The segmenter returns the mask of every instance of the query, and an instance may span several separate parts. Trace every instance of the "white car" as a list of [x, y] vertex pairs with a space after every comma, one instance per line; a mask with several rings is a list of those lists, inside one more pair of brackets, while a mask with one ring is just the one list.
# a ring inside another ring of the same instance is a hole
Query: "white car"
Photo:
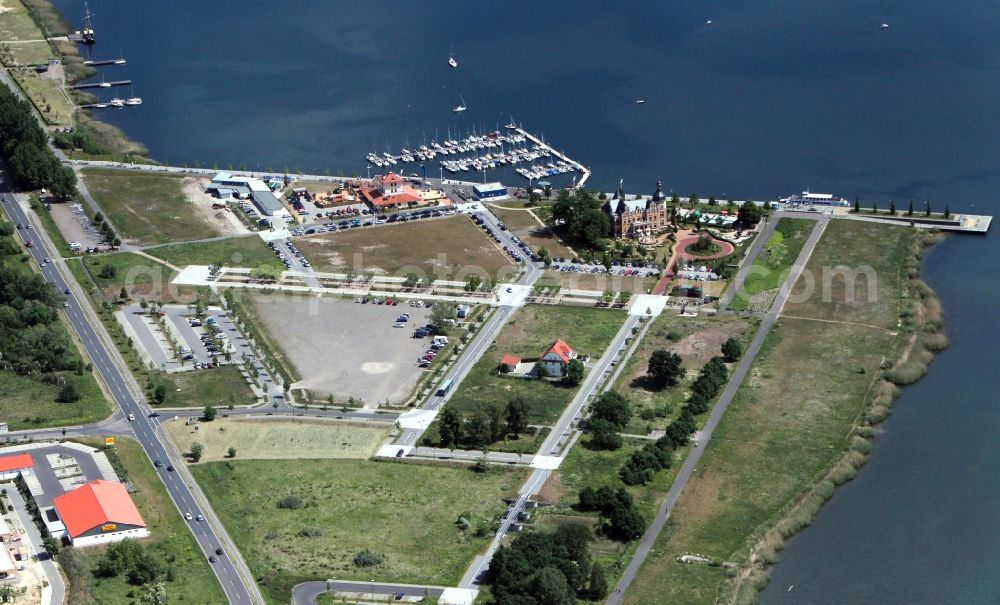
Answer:
[[128, 416], [128, 420], [131, 421], [135, 421], [135, 417], [133, 413], [129, 413]]
[[395, 322], [393, 325], [394, 328], [402, 328], [406, 326], [406, 324], [402, 322]]
[[192, 520], [193, 517], [191, 513], [190, 512], [186, 512], [188, 513], [185, 513], [185, 519], [188, 520]]

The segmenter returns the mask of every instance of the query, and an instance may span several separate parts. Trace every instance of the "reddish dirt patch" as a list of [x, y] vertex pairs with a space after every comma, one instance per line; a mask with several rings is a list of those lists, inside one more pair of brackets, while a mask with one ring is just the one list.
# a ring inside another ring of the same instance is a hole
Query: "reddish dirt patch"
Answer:
[[713, 242], [720, 247], [719, 251], [711, 255], [703, 256], [688, 252], [687, 249], [698, 241], [700, 234], [693, 233], [687, 236], [680, 237], [674, 245], [671, 257], [668, 262], [664, 274], [654, 288], [652, 293], [656, 295], [663, 295], [674, 275], [673, 269], [681, 258], [695, 260], [711, 260], [727, 256], [735, 250], [734, 245], [713, 237]]

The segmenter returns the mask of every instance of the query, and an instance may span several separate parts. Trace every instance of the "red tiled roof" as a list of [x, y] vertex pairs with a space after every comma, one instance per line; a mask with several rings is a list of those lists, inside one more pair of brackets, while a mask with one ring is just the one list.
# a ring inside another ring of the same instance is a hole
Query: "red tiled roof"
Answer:
[[54, 499], [53, 503], [70, 536], [74, 538], [96, 527], [107, 524], [122, 524], [138, 526], [146, 526], [124, 486], [120, 483], [102, 480], [95, 480]]
[[[370, 198], [371, 202], [376, 206], [380, 206], [413, 203], [421, 202], [423, 198], [406, 192], [402, 192], [389, 196], [381, 196], [377, 195]], [[373, 193], [378, 194], [377, 190]]]
[[403, 178], [399, 174], [391, 172], [389, 172], [376, 178], [380, 180], [380, 182], [384, 184], [401, 183], [403, 182]]
[[515, 355], [509, 354], [504, 354], [501, 360], [501, 365], [508, 366], [515, 366], [521, 362], [521, 358]]
[[9, 455], [11, 456], [0, 457], [0, 472], [4, 472], [33, 467], [33, 460], [30, 454], [24, 453], [26, 454]]
[[560, 339], [559, 339], [543, 352], [542, 356], [543, 358], [550, 353], [554, 353], [564, 362], [568, 362], [570, 359], [572, 354], [572, 350], [566, 342]]

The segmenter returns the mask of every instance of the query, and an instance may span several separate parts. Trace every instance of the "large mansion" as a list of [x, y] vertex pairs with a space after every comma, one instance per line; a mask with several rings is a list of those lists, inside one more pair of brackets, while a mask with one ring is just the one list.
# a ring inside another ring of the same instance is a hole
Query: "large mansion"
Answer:
[[604, 212], [608, 214], [611, 222], [611, 236], [618, 238], [638, 238], [654, 236], [669, 226], [671, 219], [671, 210], [666, 203], [667, 199], [662, 190], [662, 183], [658, 181], [654, 194], [650, 196], [640, 196], [633, 199], [627, 199], [621, 186], [615, 193], [603, 206]]

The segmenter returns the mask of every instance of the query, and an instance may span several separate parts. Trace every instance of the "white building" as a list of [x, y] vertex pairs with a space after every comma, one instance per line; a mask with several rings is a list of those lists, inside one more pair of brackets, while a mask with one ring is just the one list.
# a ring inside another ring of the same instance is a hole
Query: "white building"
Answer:
[[54, 499], [53, 503], [55, 511], [66, 528], [65, 533], [74, 547], [82, 547], [119, 541], [128, 538], [138, 539], [148, 537], [149, 533], [143, 520], [122, 483], [100, 480], [95, 480]]
[[544, 371], [544, 376], [553, 377], [565, 376], [567, 363], [572, 359], [576, 357], [576, 354], [566, 342], [560, 339], [556, 341], [544, 351], [537, 365]]
[[222, 172], [217, 174], [207, 188], [208, 192], [214, 192], [221, 196], [228, 196], [233, 191], [238, 197], [251, 199], [262, 216], [283, 218], [290, 216], [289, 212], [274, 194], [267, 184], [258, 178], [233, 176], [229, 173]]

